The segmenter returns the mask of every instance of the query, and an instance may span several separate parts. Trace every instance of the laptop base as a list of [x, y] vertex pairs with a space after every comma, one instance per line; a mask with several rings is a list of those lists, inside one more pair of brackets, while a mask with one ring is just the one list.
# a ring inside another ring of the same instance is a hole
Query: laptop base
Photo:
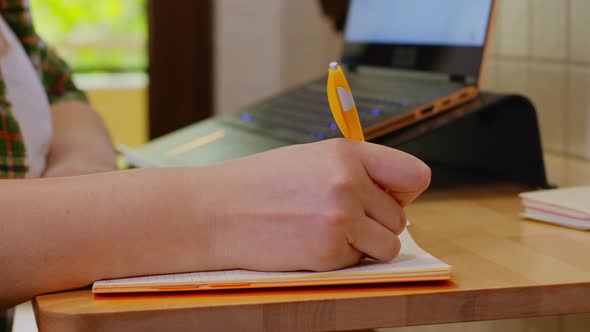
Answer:
[[454, 174], [471, 175], [496, 180], [502, 180], [524, 184], [536, 188], [547, 188], [551, 187], [547, 180], [537, 116], [533, 105], [527, 98], [516, 95], [505, 95], [482, 93], [476, 100], [433, 118], [394, 133], [372, 140], [372, 142], [396, 148], [412, 154], [423, 160], [433, 167], [433, 185], [459, 185], [451, 174], [447, 172], [445, 177], [437, 176], [436, 168], [452, 169]]

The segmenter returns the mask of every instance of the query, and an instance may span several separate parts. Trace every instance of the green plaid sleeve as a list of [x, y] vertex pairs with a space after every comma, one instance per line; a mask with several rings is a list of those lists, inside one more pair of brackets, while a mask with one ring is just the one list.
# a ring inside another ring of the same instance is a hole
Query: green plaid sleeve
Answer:
[[65, 62], [59, 57], [55, 51], [51, 49], [44, 43], [40, 40], [39, 47], [39, 53], [40, 57], [43, 83], [47, 94], [51, 103], [55, 103], [61, 101], [72, 100], [88, 102], [87, 97], [83, 91], [79, 90], [73, 82], [72, 71]]
[[0, 178], [11, 179], [24, 177], [27, 171], [26, 160], [26, 155], [25, 148], [19, 125], [11, 114], [10, 105], [5, 99], [6, 88], [0, 71]]

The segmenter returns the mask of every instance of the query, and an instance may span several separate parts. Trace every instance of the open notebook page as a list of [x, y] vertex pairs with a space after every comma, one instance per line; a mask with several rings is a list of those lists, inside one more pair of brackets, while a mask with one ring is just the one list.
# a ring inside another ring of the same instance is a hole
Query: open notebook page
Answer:
[[221, 288], [226, 285], [230, 288], [245, 288], [237, 286], [256, 287], [269, 287], [350, 283], [364, 283], [390, 281], [408, 281], [449, 279], [451, 267], [439, 260], [420, 248], [406, 229], [400, 236], [401, 246], [400, 254], [391, 262], [383, 263], [367, 260], [356, 266], [339, 270], [327, 272], [261, 272], [242, 270], [236, 270], [188, 273], [106, 280], [95, 282], [93, 286], [93, 292], [98, 293], [127, 292], [139, 291], [144, 292], [154, 291]]

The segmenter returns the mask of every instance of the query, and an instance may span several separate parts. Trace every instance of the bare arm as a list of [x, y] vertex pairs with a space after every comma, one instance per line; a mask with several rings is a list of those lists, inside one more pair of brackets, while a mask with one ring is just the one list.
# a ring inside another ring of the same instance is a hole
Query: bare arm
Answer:
[[21, 302], [35, 295], [86, 286], [98, 279], [175, 271], [206, 270], [218, 268], [211, 243], [213, 237], [211, 231], [213, 223], [204, 216], [210, 215], [206, 206], [201, 206], [205, 201], [194, 188], [211, 186], [207, 169], [196, 171], [184, 169], [150, 169], [62, 178], [27, 180], [0, 180], [0, 210], [2, 214], [0, 225], [0, 298], [0, 307]]
[[107, 130], [101, 118], [87, 103], [76, 101], [61, 101], [52, 105], [53, 128], [53, 136], [44, 177], [51, 177], [86, 174], [116, 170], [115, 153]]
[[[428, 186], [430, 175], [428, 167], [414, 157], [383, 146], [343, 140], [288, 147], [204, 168], [173, 168], [145, 169], [60, 178], [25, 180], [0, 180], [0, 307], [15, 304], [39, 294], [82, 287], [100, 279], [168, 273], [241, 268], [268, 271], [311, 270], [326, 271], [356, 264], [364, 254], [385, 261], [393, 259], [400, 250], [398, 236], [405, 226], [404, 207], [409, 204]], [[389, 188], [389, 195], [378, 186]]]

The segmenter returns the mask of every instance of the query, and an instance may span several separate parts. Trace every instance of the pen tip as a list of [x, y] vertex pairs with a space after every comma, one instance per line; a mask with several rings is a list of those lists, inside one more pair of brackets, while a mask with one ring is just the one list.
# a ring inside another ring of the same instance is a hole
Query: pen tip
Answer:
[[330, 69], [335, 71], [336, 70], [338, 69], [338, 63], [336, 62], [331, 62], [329, 65]]

